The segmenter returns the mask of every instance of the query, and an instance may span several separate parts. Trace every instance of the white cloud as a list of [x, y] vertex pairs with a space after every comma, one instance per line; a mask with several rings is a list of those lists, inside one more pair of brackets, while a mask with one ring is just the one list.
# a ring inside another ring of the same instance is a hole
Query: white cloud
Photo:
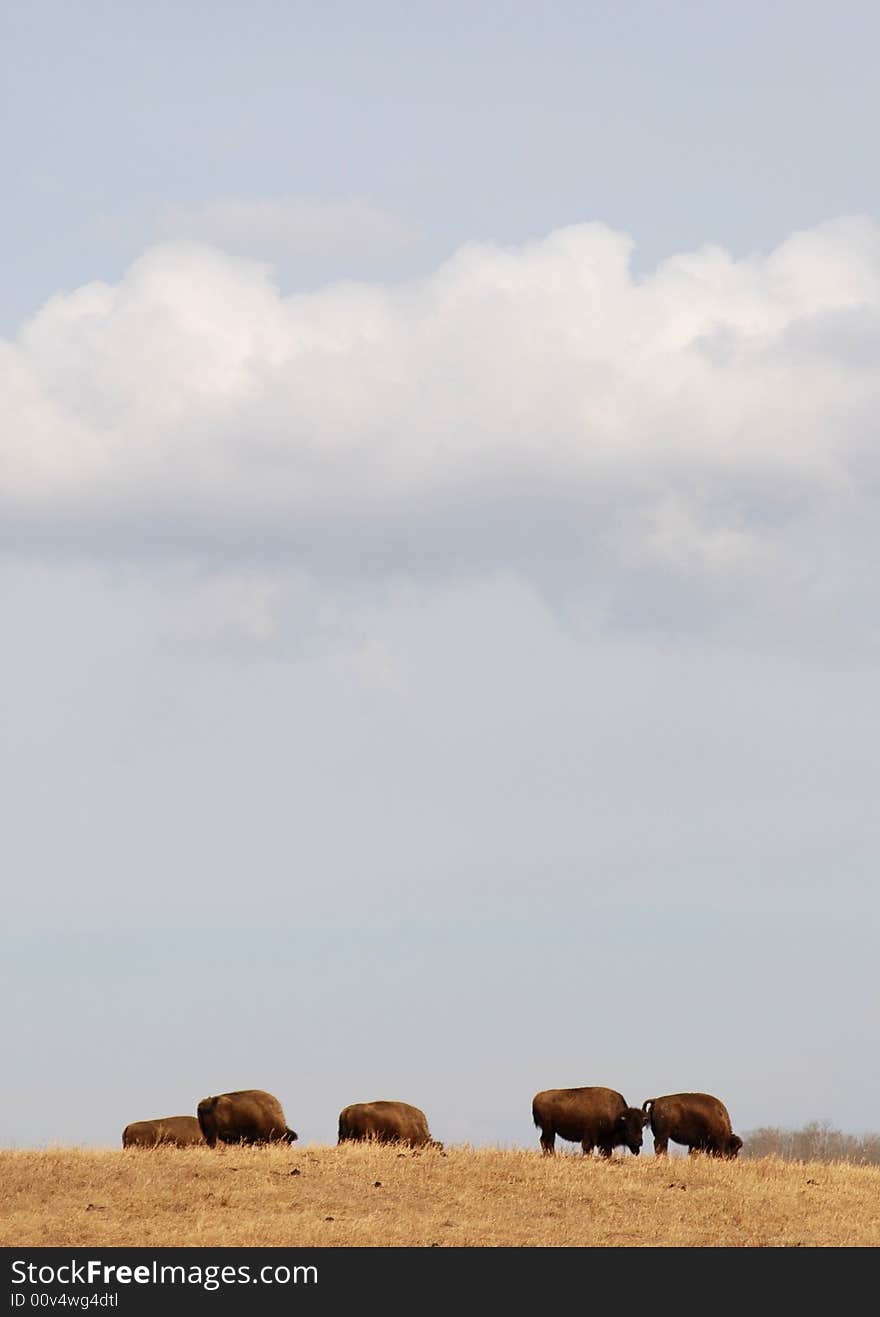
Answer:
[[159, 240], [185, 240], [211, 244], [229, 253], [275, 261], [303, 257], [353, 256], [366, 261], [386, 261], [412, 245], [417, 238], [417, 226], [394, 211], [357, 198], [340, 200], [288, 198], [250, 201], [216, 200], [190, 206], [176, 204], [167, 206], [157, 220], [156, 230]]
[[560, 608], [599, 607], [616, 625], [691, 625], [745, 614], [821, 632], [832, 621], [874, 634], [865, 598], [878, 603], [871, 563], [878, 549], [876, 420], [880, 391], [874, 350], [880, 334], [880, 225], [854, 217], [793, 235], [773, 252], [738, 261], [713, 246], [670, 259], [640, 281], [629, 272], [630, 240], [598, 224], [575, 225], [514, 250], [470, 243], [424, 280], [403, 285], [335, 284], [311, 294], [281, 297], [266, 268], [197, 244], [176, 242], [149, 249], [116, 286], [93, 284], [53, 297], [0, 352], [5, 440], [0, 498], [15, 543], [124, 558], [174, 557], [204, 563], [277, 562], [335, 587], [511, 572], [529, 580]]

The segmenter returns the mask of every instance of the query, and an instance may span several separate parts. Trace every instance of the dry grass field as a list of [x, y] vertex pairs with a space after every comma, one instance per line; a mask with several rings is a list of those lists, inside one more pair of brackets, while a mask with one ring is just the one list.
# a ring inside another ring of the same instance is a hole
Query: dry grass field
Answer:
[[729, 1163], [707, 1159], [616, 1156], [610, 1163], [569, 1153], [546, 1160], [536, 1151], [454, 1148], [413, 1152], [383, 1145], [351, 1145], [262, 1148], [89, 1150], [64, 1148], [0, 1152], [0, 1244], [7, 1246], [452, 1246], [698, 1246], [760, 1247], [880, 1245], [880, 1168], [839, 1163], [791, 1163], [772, 1158]]

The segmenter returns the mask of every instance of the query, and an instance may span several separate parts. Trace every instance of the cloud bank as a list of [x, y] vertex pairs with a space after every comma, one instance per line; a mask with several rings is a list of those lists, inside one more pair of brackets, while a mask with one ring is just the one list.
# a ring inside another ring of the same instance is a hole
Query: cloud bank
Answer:
[[96, 282], [55, 296], [0, 351], [5, 439], [0, 490], [6, 547], [18, 553], [80, 552], [106, 559], [279, 564], [337, 588], [514, 573], [562, 608], [588, 603], [617, 626], [684, 625], [757, 614], [820, 630], [837, 620], [874, 639], [864, 605], [878, 601], [870, 563], [877, 549], [880, 304], [880, 224], [852, 217], [793, 234], [772, 252], [739, 260], [712, 246], [673, 257], [642, 279], [630, 273], [631, 240], [598, 223], [569, 227], [515, 249], [470, 243], [423, 280], [395, 285], [342, 283], [282, 298], [268, 268], [200, 243], [173, 241], [149, 249], [114, 286]]

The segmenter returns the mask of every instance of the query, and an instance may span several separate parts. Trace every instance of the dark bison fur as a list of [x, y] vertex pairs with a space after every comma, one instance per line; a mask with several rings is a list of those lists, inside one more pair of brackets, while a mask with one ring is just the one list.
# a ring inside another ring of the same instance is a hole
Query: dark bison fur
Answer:
[[533, 1122], [540, 1131], [540, 1143], [544, 1154], [554, 1154], [556, 1136], [575, 1142], [580, 1142], [585, 1156], [597, 1148], [603, 1157], [611, 1157], [613, 1149], [620, 1146], [626, 1147], [635, 1155], [639, 1155], [643, 1140], [643, 1127], [647, 1119], [639, 1108], [629, 1107], [621, 1093], [606, 1087], [596, 1086], [546, 1090], [536, 1093], [532, 1103]]
[[205, 1098], [199, 1102], [197, 1110], [199, 1125], [209, 1146], [213, 1147], [219, 1142], [230, 1144], [240, 1143], [257, 1144], [285, 1141], [292, 1142], [299, 1136], [288, 1126], [279, 1100], [267, 1092], [257, 1089], [230, 1092]]
[[202, 1145], [205, 1141], [197, 1117], [190, 1115], [180, 1115], [163, 1118], [133, 1122], [126, 1126], [122, 1134], [122, 1147], [155, 1147], [159, 1145], [180, 1146]]
[[688, 1146], [689, 1154], [704, 1153], [720, 1158], [735, 1159], [743, 1144], [742, 1138], [732, 1132], [730, 1116], [724, 1103], [712, 1095], [698, 1092], [673, 1094], [646, 1100], [642, 1108], [652, 1128], [655, 1154], [667, 1155], [669, 1141]]
[[425, 1113], [417, 1107], [402, 1101], [378, 1100], [348, 1105], [340, 1112], [338, 1124], [338, 1142], [370, 1140], [386, 1143], [400, 1143], [416, 1147], [431, 1146], [442, 1150], [443, 1145], [431, 1137]]

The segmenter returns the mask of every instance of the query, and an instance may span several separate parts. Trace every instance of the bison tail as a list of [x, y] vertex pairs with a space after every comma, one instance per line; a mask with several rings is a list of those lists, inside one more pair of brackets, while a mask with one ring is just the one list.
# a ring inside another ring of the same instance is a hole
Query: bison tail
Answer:
[[285, 1128], [284, 1138], [287, 1143], [292, 1143], [298, 1139], [297, 1133], [288, 1127]]
[[647, 1116], [649, 1116], [652, 1107], [656, 1099], [647, 1099], [642, 1105], [642, 1112]]

